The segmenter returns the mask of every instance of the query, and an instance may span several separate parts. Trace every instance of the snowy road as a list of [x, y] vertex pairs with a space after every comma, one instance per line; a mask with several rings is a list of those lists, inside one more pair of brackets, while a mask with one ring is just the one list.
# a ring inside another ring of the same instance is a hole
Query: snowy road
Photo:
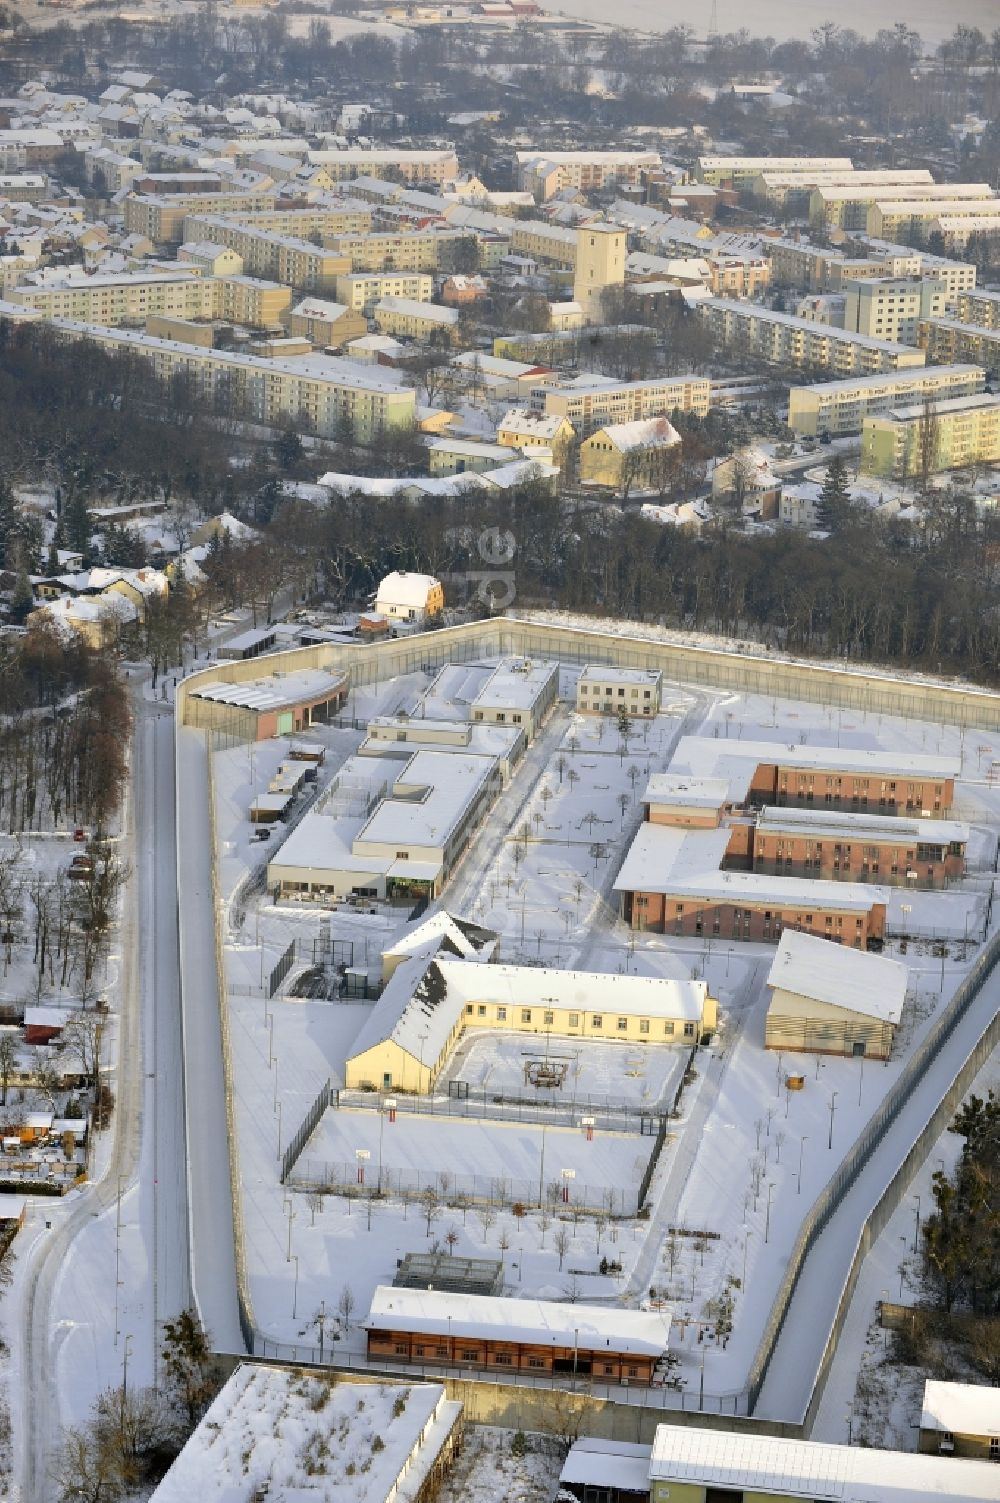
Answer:
[[187, 1202], [183, 1149], [183, 1085], [177, 964], [177, 892], [173, 827], [173, 716], [137, 699], [130, 806], [125, 819], [125, 846], [131, 874], [125, 897], [121, 936], [122, 970], [118, 1000], [116, 1104], [109, 1155], [95, 1184], [80, 1195], [43, 1209], [22, 1288], [21, 1385], [17, 1460], [21, 1495], [26, 1503], [42, 1503], [52, 1496], [48, 1467], [63, 1425], [81, 1422], [101, 1389], [121, 1381], [121, 1363], [127, 1341], [134, 1382], [152, 1384], [161, 1325], [191, 1301], [187, 1249]]

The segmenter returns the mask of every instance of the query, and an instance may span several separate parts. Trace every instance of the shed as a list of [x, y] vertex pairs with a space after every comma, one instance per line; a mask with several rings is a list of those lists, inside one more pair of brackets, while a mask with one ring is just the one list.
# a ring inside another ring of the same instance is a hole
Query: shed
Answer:
[[909, 983], [907, 969], [901, 962], [840, 945], [831, 940], [787, 929], [782, 936], [766, 982], [771, 991], [764, 1042], [767, 1048], [888, 1059]]

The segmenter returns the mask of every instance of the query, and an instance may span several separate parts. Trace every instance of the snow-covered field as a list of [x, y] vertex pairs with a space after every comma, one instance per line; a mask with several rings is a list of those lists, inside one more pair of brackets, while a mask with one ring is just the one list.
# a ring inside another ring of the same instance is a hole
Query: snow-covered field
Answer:
[[[470, 1090], [532, 1098], [541, 1107], [557, 1105], [616, 1107], [627, 1106], [640, 1111], [669, 1110], [691, 1051], [662, 1044], [641, 1045], [546, 1036], [545, 1042], [518, 1034], [470, 1031], [461, 1039], [440, 1077], [441, 1087], [454, 1080], [468, 1083]], [[552, 1086], [534, 1086], [526, 1076], [526, 1067], [538, 1062], [550, 1064], [563, 1079]]]
[[358, 1169], [357, 1152], [371, 1156], [363, 1164], [367, 1185], [381, 1182], [393, 1194], [432, 1191], [447, 1199], [464, 1194], [479, 1202], [538, 1204], [539, 1199], [558, 1200], [565, 1189], [570, 1203], [616, 1214], [634, 1211], [638, 1186], [649, 1159], [654, 1139], [634, 1133], [595, 1132], [591, 1142], [582, 1128], [542, 1127], [511, 1121], [480, 1122], [466, 1117], [399, 1115], [393, 1124], [384, 1113], [340, 1109], [327, 1111], [295, 1167], [295, 1182], [315, 1186], [330, 1182], [339, 1188], [354, 1182]]

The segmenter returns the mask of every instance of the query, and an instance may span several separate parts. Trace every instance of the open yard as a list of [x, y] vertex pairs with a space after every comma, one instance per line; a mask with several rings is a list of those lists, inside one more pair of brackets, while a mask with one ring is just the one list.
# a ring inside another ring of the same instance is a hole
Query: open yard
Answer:
[[612, 1109], [626, 1106], [637, 1112], [670, 1110], [690, 1052], [681, 1046], [628, 1044], [552, 1036], [541, 1038], [523, 1034], [469, 1032], [465, 1034], [443, 1072], [437, 1088], [443, 1091], [446, 1082], [461, 1081], [468, 1084], [472, 1098], [479, 1092], [527, 1097], [541, 1104]]
[[634, 1134], [597, 1131], [590, 1142], [581, 1128], [541, 1127], [525, 1123], [400, 1114], [393, 1124], [384, 1113], [342, 1109], [327, 1111], [293, 1171], [296, 1182], [341, 1187], [356, 1181], [359, 1165], [357, 1150], [370, 1156], [362, 1162], [367, 1187], [380, 1182], [389, 1193], [435, 1191], [444, 1202], [463, 1195], [481, 1203], [538, 1205], [540, 1187], [543, 1200], [559, 1202], [566, 1187], [570, 1203], [618, 1215], [634, 1213], [639, 1184], [655, 1140]]

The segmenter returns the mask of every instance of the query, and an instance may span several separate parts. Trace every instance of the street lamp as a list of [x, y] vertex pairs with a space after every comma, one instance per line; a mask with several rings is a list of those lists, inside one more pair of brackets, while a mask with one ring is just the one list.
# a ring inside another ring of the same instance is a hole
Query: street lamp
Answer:
[[293, 1255], [293, 1260], [295, 1267], [293, 1290], [293, 1298], [292, 1317], [294, 1321], [297, 1317], [297, 1297], [299, 1270], [299, 1255]]
[[292, 1227], [292, 1222], [294, 1218], [294, 1211], [292, 1199], [287, 1199], [285, 1203], [288, 1218], [287, 1237], [286, 1262], [290, 1262], [292, 1256], [291, 1249]]
[[914, 1255], [917, 1253], [918, 1247], [920, 1223], [921, 1201], [921, 1196], [918, 1194], [914, 1197], [916, 1202], [915, 1223], [915, 1228], [913, 1248]]
[[578, 1327], [574, 1327], [574, 1347], [573, 1372], [574, 1384], [577, 1378], [578, 1362], [578, 1338], [579, 1332]]
[[800, 1141], [800, 1148], [798, 1168], [797, 1187], [797, 1194], [801, 1195], [802, 1171], [804, 1143], [808, 1140], [808, 1135], [803, 1135]]
[[752, 1233], [750, 1229], [745, 1227], [745, 1231], [743, 1255], [742, 1289], [746, 1291], [747, 1265], [748, 1244]]
[[831, 1094], [830, 1109], [830, 1121], [828, 1145], [828, 1149], [832, 1150], [833, 1124], [834, 1124], [835, 1104], [838, 1093], [835, 1089]]
[[864, 1055], [860, 1055], [859, 1060], [860, 1069], [858, 1102], [859, 1108], [862, 1104], [863, 1081], [864, 1059]]
[[765, 1224], [765, 1245], [769, 1240], [769, 1228], [771, 1203], [774, 1186], [773, 1182], [768, 1182], [768, 1189]]

